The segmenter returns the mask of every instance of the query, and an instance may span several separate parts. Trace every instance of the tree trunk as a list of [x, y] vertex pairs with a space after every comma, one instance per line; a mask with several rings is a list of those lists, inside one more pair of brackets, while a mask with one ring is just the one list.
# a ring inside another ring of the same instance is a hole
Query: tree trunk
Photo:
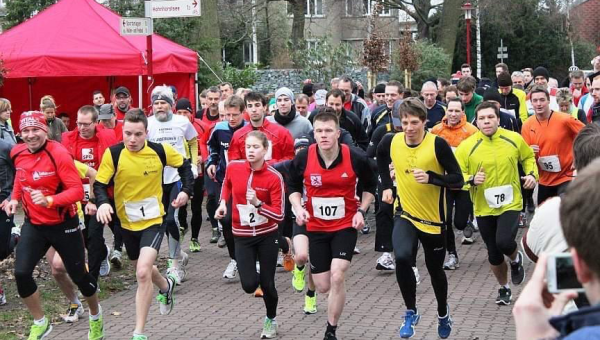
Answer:
[[430, 28], [427, 24], [427, 23], [421, 20], [420, 20], [418, 21], [417, 22], [417, 28], [418, 40], [428, 39], [430, 38], [429, 33]]
[[[459, 20], [463, 20], [461, 7], [464, 1], [465, 0], [445, 0], [443, 6], [441, 16], [441, 21], [439, 25], [436, 37], [437, 37], [436, 43], [446, 51], [451, 56], [453, 56], [455, 48], [459, 24]], [[452, 72], [449, 68], [446, 72]]]
[[[221, 51], [222, 47], [221, 43], [220, 34], [219, 18], [217, 6], [217, 1], [201, 1], [202, 11], [202, 16], [198, 18], [199, 22], [197, 26], [195, 37], [197, 45], [205, 46], [207, 47], [198, 52], [217, 74], [221, 74]], [[201, 62], [199, 62], [199, 67], [203, 68], [207, 67]]]
[[306, 47], [302, 45], [304, 40], [305, 18], [305, 14], [306, 0], [287, 0], [292, 8], [293, 19], [291, 37], [292, 45], [294, 50], [303, 49]]

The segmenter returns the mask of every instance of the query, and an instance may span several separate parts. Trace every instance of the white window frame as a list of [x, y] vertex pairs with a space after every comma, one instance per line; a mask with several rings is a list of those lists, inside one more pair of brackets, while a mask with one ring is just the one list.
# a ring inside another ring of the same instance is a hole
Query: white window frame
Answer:
[[316, 39], [306, 39], [307, 46], [307, 49], [316, 49], [318, 45], [318, 40]]
[[5, 1], [6, 0], [0, 0], [0, 8], [4, 8], [6, 6]]
[[[258, 62], [254, 60], [253, 61], [254, 56], [254, 52], [253, 50], [254, 46], [253, 42], [248, 40], [243, 42], [243, 47], [242, 51], [243, 55], [243, 60], [245, 65], [250, 65], [255, 64]], [[248, 52], [248, 57], [247, 59], [246, 52]]]
[[[372, 14], [373, 3], [378, 1], [376, 0], [346, 0], [345, 3], [345, 10], [346, 16], [351, 16], [356, 17], [367, 16]], [[367, 6], [365, 13], [362, 13], [357, 15], [353, 13], [349, 13], [350, 3], [355, 1], [359, 2], [357, 1], [363, 2], [363, 7], [365, 1]], [[389, 8], [384, 8], [382, 12], [378, 16], [384, 17], [388, 17], [392, 15], [392, 10]]]
[[[305, 18], [321, 18], [325, 17], [323, 7], [323, 2], [326, 0], [306, 0], [306, 5], [305, 10], [306, 8]], [[293, 13], [291, 12], [291, 8], [289, 2], [286, 2], [286, 10], [288, 17], [293, 17]], [[320, 5], [321, 13], [310, 14], [313, 9], [318, 9], [317, 5], [320, 1], [321, 7]]]

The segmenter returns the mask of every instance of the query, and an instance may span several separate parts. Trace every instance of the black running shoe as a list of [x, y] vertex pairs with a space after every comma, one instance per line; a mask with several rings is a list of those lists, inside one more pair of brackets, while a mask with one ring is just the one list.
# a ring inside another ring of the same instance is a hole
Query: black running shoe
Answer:
[[517, 259], [518, 263], [513, 263], [512, 261], [510, 265], [511, 269], [511, 279], [513, 284], [518, 285], [522, 283], [524, 281], [525, 277], [525, 273], [523, 265], [523, 256], [522, 252], [519, 251], [517, 255]]
[[497, 305], [510, 305], [512, 299], [512, 295], [511, 290], [510, 288], [501, 287], [498, 291], [498, 296], [495, 301]]
[[332, 332], [326, 332], [323, 340], [337, 340], [337, 339], [336, 335]]

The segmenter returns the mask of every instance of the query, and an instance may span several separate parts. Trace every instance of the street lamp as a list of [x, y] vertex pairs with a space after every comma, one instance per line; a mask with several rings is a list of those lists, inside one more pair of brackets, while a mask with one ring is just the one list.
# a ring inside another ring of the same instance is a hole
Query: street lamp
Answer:
[[461, 8], [464, 12], [466, 23], [466, 44], [467, 62], [470, 66], [470, 34], [471, 16], [471, 12], [473, 9], [473, 5], [472, 7], [471, 3], [467, 2]]

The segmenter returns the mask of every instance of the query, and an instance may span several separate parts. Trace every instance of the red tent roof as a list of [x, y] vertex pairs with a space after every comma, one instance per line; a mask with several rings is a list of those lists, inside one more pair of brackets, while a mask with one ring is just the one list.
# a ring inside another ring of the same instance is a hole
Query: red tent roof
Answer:
[[[122, 76], [141, 75], [146, 74], [146, 36], [121, 36], [119, 28], [120, 22], [117, 14], [93, 0], [61, 0], [32, 18], [0, 35], [0, 58], [4, 59], [6, 68], [10, 71], [6, 78], [73, 76], [100, 76], [107, 75]], [[197, 73], [197, 57], [196, 52], [158, 35], [153, 34], [153, 73]]]

